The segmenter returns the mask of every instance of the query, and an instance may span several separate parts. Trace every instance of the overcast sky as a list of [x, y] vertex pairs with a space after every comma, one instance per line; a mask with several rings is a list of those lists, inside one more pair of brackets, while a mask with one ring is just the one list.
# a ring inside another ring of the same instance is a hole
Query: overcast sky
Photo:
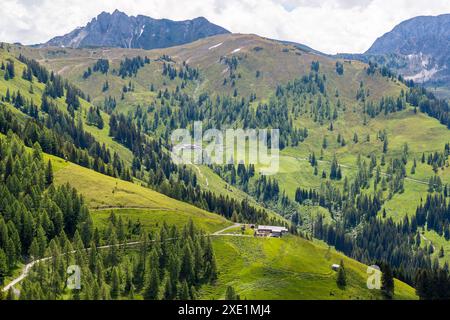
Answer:
[[111, 12], [118, 9], [130, 15], [142, 14], [157, 18], [167, 18], [177, 20], [190, 19], [199, 16], [204, 16], [212, 22], [220, 25], [235, 33], [253, 33], [267, 37], [298, 42], [327, 53], [348, 52], [365, 52], [376, 38], [391, 30], [394, 26], [404, 20], [420, 15], [434, 15], [450, 13], [450, 0], [444, 0], [75, 0], [0, 0], [0, 41], [30, 44], [45, 42], [55, 36], [67, 33], [79, 26], [83, 26], [102, 11]]

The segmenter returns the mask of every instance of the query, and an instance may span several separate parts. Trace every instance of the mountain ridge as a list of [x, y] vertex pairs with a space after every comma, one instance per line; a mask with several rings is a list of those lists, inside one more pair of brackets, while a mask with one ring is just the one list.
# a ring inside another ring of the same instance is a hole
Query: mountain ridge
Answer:
[[210, 22], [205, 17], [198, 17], [192, 20], [176, 21], [165, 19], [155, 19], [144, 15], [130, 16], [116, 9], [112, 14], [107, 12], [102, 12], [83, 27], [79, 27], [64, 35], [55, 37], [51, 39], [46, 43], [37, 45], [39, 47], [48, 47], [50, 46], [61, 47], [84, 48], [89, 47], [108, 47], [131, 48], [149, 49], [164, 48], [188, 43], [203, 38], [214, 35], [231, 33], [229, 31], [221, 27]]
[[[448, 32], [448, 28], [444, 28], [446, 24], [450, 24], [450, 14], [441, 14], [443, 15], [431, 16], [418, 16], [405, 20], [398, 24], [390, 31], [379, 37], [365, 53], [366, 54], [384, 54], [389, 53], [408, 54], [410, 48], [405, 47], [405, 42], [411, 42], [411, 40], [407, 38], [402, 40], [401, 38], [396, 39], [403, 45], [399, 48], [399, 44], [392, 41], [392, 36], [404, 32], [407, 28], [411, 31], [409, 35], [419, 34], [423, 38], [428, 37], [423, 35], [424, 32], [430, 33], [434, 33], [437, 31], [444, 32]], [[426, 30], [426, 27], [433, 23], [437, 26], [432, 30]], [[386, 42], [391, 42], [392, 48], [386, 48]], [[435, 28], [441, 29], [439, 31]], [[416, 43], [417, 46], [421, 44]]]
[[448, 60], [450, 53], [450, 14], [443, 14], [436, 16], [418, 16], [404, 21], [397, 25], [389, 32], [378, 38], [374, 43], [364, 54], [366, 56], [382, 56], [386, 57], [392, 69], [403, 75], [406, 79], [421, 83], [430, 86], [439, 86], [446, 87], [450, 82], [450, 74]]

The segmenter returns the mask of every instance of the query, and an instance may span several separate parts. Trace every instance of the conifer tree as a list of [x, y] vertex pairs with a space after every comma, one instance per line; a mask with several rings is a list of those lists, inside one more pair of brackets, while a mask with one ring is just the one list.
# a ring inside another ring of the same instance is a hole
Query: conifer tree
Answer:
[[46, 178], [46, 182], [48, 186], [49, 185], [53, 183], [53, 170], [51, 160], [49, 160], [47, 166], [45, 174]]
[[207, 280], [213, 281], [217, 279], [217, 266], [214, 254], [210, 237], [207, 237], [206, 243], [206, 247], [204, 253], [205, 267], [205, 271], [204, 273]]
[[111, 296], [113, 299], [117, 299], [120, 295], [120, 279], [119, 274], [118, 267], [113, 267], [112, 276], [111, 292]]
[[182, 258], [181, 263], [180, 275], [181, 279], [185, 279], [188, 281], [192, 280], [194, 277], [194, 259], [190, 243], [189, 242], [185, 245], [184, 249], [184, 253]]
[[237, 294], [235, 290], [232, 286], [228, 286], [225, 295], [225, 300], [240, 300], [240, 298], [238, 294]]
[[383, 142], [383, 153], [386, 154], [388, 150], [388, 139], [386, 135]]
[[14, 292], [14, 290], [11, 286], [10, 289], [8, 291], [7, 295], [6, 300], [11, 300], [9, 301], [16, 300], [16, 296]]
[[382, 285], [381, 289], [383, 294], [385, 298], [390, 299], [392, 299], [394, 295], [394, 279], [392, 270], [390, 266], [386, 264], [383, 271], [382, 278]]
[[191, 298], [189, 289], [188, 284], [186, 280], [183, 280], [181, 284], [181, 286], [179, 298], [181, 300], [190, 300]]
[[159, 287], [159, 278], [158, 269], [156, 268], [152, 268], [147, 286], [144, 293], [144, 299], [149, 300], [156, 300], [158, 299]]
[[3, 284], [4, 279], [7, 275], [9, 270], [8, 269], [7, 258], [5, 253], [0, 247], [0, 284]]
[[347, 281], [345, 269], [343, 260], [341, 260], [340, 265], [338, 270], [336, 282], [339, 288], [344, 289], [345, 289], [346, 285], [347, 285]]

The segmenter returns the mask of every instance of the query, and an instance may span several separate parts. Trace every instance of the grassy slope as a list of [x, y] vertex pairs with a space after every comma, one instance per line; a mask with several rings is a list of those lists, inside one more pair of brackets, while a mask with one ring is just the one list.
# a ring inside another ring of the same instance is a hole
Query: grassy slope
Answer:
[[199, 182], [202, 187], [207, 189], [218, 195], [222, 195], [230, 197], [240, 201], [247, 199], [255, 208], [259, 209], [263, 209], [267, 210], [270, 216], [275, 218], [282, 222], [287, 222], [285, 219], [276, 213], [264, 207], [252, 197], [238, 188], [233, 186], [229, 184], [216, 174], [209, 167], [205, 166], [196, 166], [197, 170], [200, 172], [199, 177], [200, 177]]
[[[348, 299], [382, 299], [379, 291], [368, 290], [366, 286], [367, 275], [366, 273], [367, 267], [338, 253], [319, 242], [312, 242], [291, 236], [280, 239], [262, 239], [235, 237], [223, 237], [215, 238], [213, 242], [220, 272], [216, 285], [204, 287], [199, 293], [203, 299], [222, 299], [228, 285], [232, 285], [241, 296], [241, 298], [252, 299], [335, 299], [343, 300]], [[339, 289], [336, 284], [336, 274], [331, 268], [331, 264], [338, 263], [343, 259], [348, 279], [348, 284], [345, 290]], [[414, 289], [403, 283], [395, 281], [395, 299], [416, 299]]]
[[[200, 79], [195, 82], [188, 81], [187, 91], [195, 95], [205, 91], [214, 94], [231, 94], [235, 89], [229, 85], [223, 86], [223, 79], [228, 76], [227, 66], [220, 61], [221, 57], [235, 57], [239, 60], [236, 72], [236, 87], [240, 95], [246, 97], [255, 92], [258, 98], [263, 99], [268, 97], [278, 84], [282, 84], [309, 73], [311, 61], [319, 61], [321, 65], [321, 72], [325, 73], [330, 84], [339, 90], [344, 102], [353, 98], [362, 80], [374, 98], [399, 92], [402, 85], [379, 77], [368, 77], [365, 71], [366, 65], [356, 61], [345, 63], [345, 72], [343, 76], [338, 76], [335, 71], [335, 60], [327, 57], [305, 52], [293, 46], [262, 38], [255, 35], [237, 34], [229, 34], [206, 38], [182, 46], [148, 51], [136, 49], [67, 49], [44, 48], [37, 50], [24, 47], [14, 47], [14, 50], [36, 59], [51, 69], [75, 83], [93, 98], [94, 103], [102, 103], [105, 96], [114, 96], [118, 100], [118, 109], [128, 110], [138, 104], [145, 105], [154, 99], [155, 94], [149, 91], [150, 84], [154, 84], [157, 90], [172, 89], [181, 84], [179, 80], [171, 81], [161, 75], [162, 61], [156, 61], [162, 54], [170, 55], [178, 69], [185, 60], [191, 67], [197, 67], [200, 71]], [[118, 68], [122, 59], [139, 55], [151, 57], [152, 62], [139, 70], [136, 77], [122, 79], [111, 72], [107, 75], [95, 73], [85, 81], [82, 76], [84, 71], [95, 63], [97, 59], [101, 58], [110, 60], [110, 70]], [[120, 100], [121, 90], [130, 80], [136, 87], [135, 92], [126, 94], [124, 102]], [[111, 88], [102, 94], [102, 87], [107, 79]], [[262, 73], [256, 78], [256, 70]]]
[[[9, 59], [14, 61], [16, 75], [14, 79], [7, 81], [4, 80], [4, 71], [0, 70], [0, 95], [5, 96], [8, 88], [11, 94], [19, 91], [28, 100], [32, 100], [38, 106], [40, 106], [42, 94], [44, 92], [45, 86], [34, 79], [33, 83], [31, 85], [34, 91], [30, 92], [30, 83], [22, 78], [22, 73], [25, 67], [26, 66], [15, 58], [18, 53], [16, 46], [10, 51], [4, 49], [0, 49], [0, 61], [6, 61]], [[79, 117], [81, 116], [83, 120], [85, 130], [93, 135], [99, 143], [104, 144], [108, 147], [117, 152], [122, 159], [130, 163], [132, 160], [132, 154], [129, 150], [112, 139], [109, 135], [109, 117], [106, 113], [102, 112], [102, 116], [105, 124], [103, 129], [101, 130], [94, 126], [90, 126], [86, 124], [86, 115], [88, 110], [91, 105], [89, 102], [80, 99], [81, 104], [81, 108], [76, 116]], [[66, 111], [66, 106], [63, 98], [54, 101], [61, 110]], [[19, 113], [21, 112], [12, 108], [11, 109]]]
[[92, 210], [94, 221], [100, 225], [104, 225], [112, 209], [117, 214], [133, 220], [139, 219], [145, 225], [149, 227], [165, 220], [178, 225], [184, 225], [191, 219], [199, 226], [208, 231], [216, 231], [224, 228], [231, 223], [220, 216], [215, 214], [210, 213], [185, 203], [176, 200], [149, 189], [136, 184], [116, 179], [87, 169], [71, 163], [70, 163], [56, 171], [55, 176], [55, 180], [57, 184], [62, 184], [69, 183], [83, 194], [89, 207]]
[[[302, 122], [309, 124], [311, 133], [302, 145], [297, 148], [288, 148], [282, 152], [280, 176], [290, 174], [292, 181], [298, 180], [297, 184], [307, 188], [320, 185], [321, 178], [313, 176], [312, 169], [306, 160], [312, 151], [318, 156], [322, 147], [322, 137], [326, 135], [330, 146], [324, 152], [324, 161], [330, 161], [335, 153], [343, 168], [344, 174], [352, 174], [356, 165], [356, 160], [359, 153], [363, 157], [373, 152], [377, 156], [378, 164], [382, 153], [382, 143], [376, 140], [376, 135], [379, 130], [386, 129], [389, 139], [389, 150], [387, 156], [387, 161], [393, 156], [400, 154], [403, 143], [407, 142], [410, 150], [410, 160], [417, 159], [418, 165], [415, 175], [408, 174], [412, 178], [426, 182], [433, 173], [431, 166], [420, 164], [422, 152], [442, 151], [446, 142], [450, 140], [450, 132], [435, 119], [430, 118], [423, 114], [414, 115], [413, 110], [406, 110], [386, 118], [371, 119], [366, 127], [361, 123], [346, 127], [344, 123], [338, 121], [332, 133], [325, 128], [312, 123], [307, 119]], [[348, 141], [346, 146], [342, 147], [336, 143], [338, 132]], [[449, 170], [442, 170], [438, 173], [444, 181], [448, 181]], [[319, 169], [329, 170], [329, 162], [319, 163]], [[354, 133], [358, 134], [360, 141], [356, 144], [351, 141]], [[364, 142], [366, 134], [370, 134], [371, 142]], [[412, 160], [407, 166], [409, 170], [412, 164]]]
[[[71, 80], [92, 96], [96, 102], [102, 102], [105, 96], [115, 96], [118, 101], [118, 111], [126, 112], [138, 104], [145, 105], [155, 99], [155, 93], [149, 92], [148, 87], [151, 83], [155, 84], [157, 89], [174, 88], [180, 81], [170, 81], [161, 76], [162, 62], [153, 60], [164, 54], [170, 55], [178, 68], [185, 61], [200, 70], [200, 79], [194, 89], [188, 87], [185, 92], [194, 94], [206, 91], [216, 94], [231, 93], [234, 89], [223, 85], [223, 78], [227, 76], [226, 65], [220, 62], [220, 58], [235, 56], [239, 61], [236, 73], [242, 77], [236, 80], [236, 87], [241, 95], [246, 97], [255, 91], [260, 100], [270, 96], [278, 84], [282, 84], [309, 73], [311, 61], [320, 61], [320, 73], [326, 74], [327, 80], [328, 95], [333, 103], [338, 99], [334, 97], [335, 89], [339, 91], [339, 98], [349, 111], [335, 125], [350, 129], [355, 125], [360, 126], [362, 121], [360, 110], [354, 109], [356, 92], [361, 81], [370, 92], [369, 100], [377, 100], [384, 96], [397, 96], [405, 87], [396, 81], [386, 79], [378, 75], [369, 77], [366, 72], [366, 65], [356, 61], [344, 63], [344, 75], [340, 76], [335, 72], [335, 60], [323, 56], [307, 53], [289, 45], [282, 44], [253, 35], [232, 34], [211, 37], [178, 47], [150, 51], [123, 49], [85, 49], [79, 50], [47, 48], [38, 50], [22, 47], [13, 47], [18, 52], [24, 53], [37, 59], [51, 69]], [[83, 72], [99, 58], [110, 59], [110, 70], [117, 69], [122, 58], [147, 55], [152, 59], [151, 64], [140, 69], [136, 77], [122, 79], [111, 72], [107, 75], [95, 73], [85, 81], [82, 77]], [[131, 81], [136, 87], [135, 92], [126, 94], [124, 101], [120, 101], [121, 87]], [[315, 124], [310, 123], [307, 119], [302, 118], [297, 121], [300, 126], [314, 129]], [[102, 94], [101, 86], [107, 78], [110, 85], [110, 90]], [[313, 130], [312, 140], [316, 140], [314, 134], [320, 136], [323, 132], [319, 130]], [[262, 75], [256, 79], [255, 70], [260, 70]]]
[[[3, 78], [3, 71], [0, 71], [0, 94], [5, 95], [8, 87], [11, 93], [19, 91], [28, 99], [33, 99], [38, 106], [45, 86], [34, 80], [33, 85], [33, 93], [29, 92], [30, 83], [20, 77], [25, 66], [15, 58], [20, 52], [45, 64], [51, 61], [56, 67], [54, 71], [77, 83], [77, 72], [82, 73], [86, 64], [95, 62], [99, 55], [112, 59], [112, 68], [118, 67], [119, 62], [126, 56], [143, 55], [148, 53], [141, 50], [100, 50], [59, 50], [51, 49], [43, 51], [13, 45], [10, 49], [0, 50], [0, 61], [15, 60], [16, 78], [7, 82]], [[100, 130], [94, 126], [86, 125], [86, 114], [90, 105], [87, 101], [81, 100], [82, 107], [76, 116], [81, 116], [85, 123], [84, 127], [86, 131], [92, 134], [99, 142], [104, 144], [112, 150], [117, 152], [122, 159], [131, 163], [132, 157], [131, 151], [115, 141], [108, 135], [109, 129], [109, 115], [103, 112], [104, 128]], [[202, 183], [204, 188], [212, 189], [216, 193], [226, 194], [241, 201], [246, 197], [242, 192], [230, 186], [226, 189], [212, 187], [220, 184], [220, 178], [209, 172], [207, 168], [201, 168], [209, 178], [211, 184]], [[106, 197], [101, 200], [95, 199], [95, 206], [107, 206], [120, 207], [130, 200], [125, 195], [126, 201], [116, 189], [115, 197]], [[105, 77], [95, 73], [89, 80], [87, 91], [89, 93], [101, 92], [102, 83], [98, 77]], [[117, 88], [120, 92], [123, 85], [128, 83], [128, 79], [123, 80], [115, 75], [111, 81], [111, 87], [114, 87], [114, 80], [118, 80]], [[148, 80], [146, 77], [149, 66], [147, 66], [137, 74], [139, 79], [144, 82]], [[144, 84], [136, 87], [136, 95], [148, 98], [144, 89]], [[65, 111], [64, 99], [59, 99], [54, 102], [60, 106], [61, 110]], [[11, 111], [18, 113], [23, 118], [27, 117], [14, 107], [7, 105]], [[137, 199], [133, 207], [141, 207], [145, 200]], [[250, 198], [252, 204], [261, 209], [259, 204]], [[127, 101], [122, 104], [133, 104], [133, 102]], [[54, 160], [58, 165], [61, 161]], [[153, 98], [155, 93], [150, 93]], [[134, 94], [130, 98], [135, 99]], [[50, 60], [43, 59], [44, 56]], [[63, 69], [57, 70], [60, 66]]]
[[[136, 55], [148, 55], [153, 58], [157, 58], [162, 55], [163, 51], [149, 52], [141, 50], [106, 49], [79, 50], [65, 49], [60, 50], [50, 49], [37, 50], [18, 46], [13, 46], [10, 53], [3, 51], [4, 59], [9, 58], [14, 59], [14, 55], [21, 53], [38, 60], [49, 67], [57, 73], [62, 75], [78, 85], [93, 97], [101, 91], [101, 86], [107, 78], [111, 88], [105, 95], [119, 96], [123, 85], [127, 85], [130, 78], [124, 80], [117, 76], [94, 73], [87, 81], [83, 81], [82, 74], [87, 67], [92, 64], [100, 57], [111, 59], [111, 69], [118, 68], [120, 62], [125, 56], [132, 57]], [[125, 102], [118, 99], [119, 105], [118, 109], [125, 112], [137, 104], [147, 102], [155, 98], [155, 94], [148, 91], [149, 84], [154, 83], [158, 88], [163, 80], [161, 74], [161, 62], [152, 62], [150, 66], [146, 66], [140, 70], [136, 78], [130, 80], [136, 84], [136, 92], [126, 95]], [[86, 125], [86, 114], [90, 104], [82, 100], [82, 111], [76, 116], [81, 116], [85, 123], [84, 129], [92, 134], [100, 143], [104, 143], [112, 150], [118, 152], [121, 158], [131, 163], [132, 153], [122, 145], [113, 140], [108, 134], [109, 130], [109, 115], [103, 112], [104, 128], [100, 130], [94, 126]], [[225, 183], [206, 168], [193, 169], [202, 171], [199, 181], [203, 182], [202, 186], [220, 194], [228, 195], [241, 201], [247, 196], [232, 186], [224, 189]], [[20, 90], [27, 98], [31, 98], [39, 104], [44, 86], [38, 83], [34, 94], [27, 93], [29, 83], [18, 76], [13, 80], [7, 83], [0, 79], [0, 94], [6, 93], [6, 86], [12, 91]], [[16, 69], [21, 73], [24, 66], [15, 59]], [[93, 103], [102, 102], [104, 97], [100, 96], [96, 101], [95, 97]], [[174, 84], [169, 81], [168, 87], [179, 84], [179, 78]], [[208, 176], [211, 183], [206, 185], [204, 176]], [[257, 202], [250, 199], [253, 205], [262, 208]], [[62, 102], [60, 107], [64, 110]]]

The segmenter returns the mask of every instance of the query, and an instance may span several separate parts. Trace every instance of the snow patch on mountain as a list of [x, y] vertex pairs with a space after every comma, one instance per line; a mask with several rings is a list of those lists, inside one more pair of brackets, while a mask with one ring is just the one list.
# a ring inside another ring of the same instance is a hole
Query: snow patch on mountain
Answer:
[[211, 50], [216, 48], [222, 45], [223, 43], [222, 41], [221, 43], [214, 45], [208, 48], [208, 50]]
[[138, 38], [139, 39], [142, 35], [145, 29], [145, 25], [144, 24], [141, 28]]
[[428, 81], [432, 79], [434, 75], [438, 73], [441, 70], [435, 66], [431, 69], [430, 70], [424, 69], [422, 70], [418, 73], [411, 76], [405, 76], [405, 79], [408, 80], [412, 80], [415, 82], [423, 83]]

